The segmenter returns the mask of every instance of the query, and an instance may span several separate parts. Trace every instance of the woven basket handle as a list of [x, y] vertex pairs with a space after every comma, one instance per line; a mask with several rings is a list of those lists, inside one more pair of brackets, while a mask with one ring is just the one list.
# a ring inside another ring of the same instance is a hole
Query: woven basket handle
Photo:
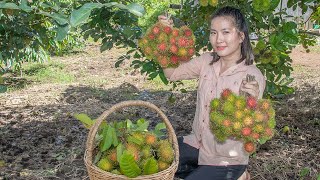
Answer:
[[94, 124], [91, 128], [89, 132], [86, 144], [87, 151], [88, 153], [88, 157], [92, 164], [92, 156], [94, 148], [94, 139], [99, 127], [103, 120], [115, 111], [116, 111], [122, 108], [132, 106], [142, 106], [147, 107], [157, 112], [158, 113], [165, 124], [168, 131], [168, 132], [170, 143], [172, 139], [172, 141], [176, 153], [180, 154], [179, 153], [177, 138], [173, 128], [170, 122], [166, 116], [158, 107], [153, 104], [149, 102], [137, 100], [134, 100], [130, 101], [124, 101], [114, 105], [109, 109], [103, 112], [103, 114], [98, 117]]

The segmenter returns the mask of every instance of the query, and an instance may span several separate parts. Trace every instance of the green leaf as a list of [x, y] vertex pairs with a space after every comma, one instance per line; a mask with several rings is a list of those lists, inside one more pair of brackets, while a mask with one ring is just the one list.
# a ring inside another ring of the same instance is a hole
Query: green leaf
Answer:
[[90, 129], [91, 127], [94, 123], [94, 122], [87, 114], [81, 113], [79, 114], [75, 114], [74, 116], [77, 120], [81, 121], [86, 128]]
[[309, 174], [310, 172], [310, 168], [304, 167], [306, 168], [303, 168], [300, 172], [300, 177], [303, 177]]
[[318, 180], [320, 180], [320, 174], [318, 174], [317, 179]]
[[99, 3], [86, 3], [80, 8], [71, 12], [70, 22], [72, 27], [75, 27], [86, 21], [89, 17], [91, 13], [92, 10], [96, 8], [100, 8], [103, 7], [103, 4]]
[[123, 144], [121, 143], [119, 143], [116, 149], [117, 153], [117, 161], [120, 162], [122, 154], [123, 154], [124, 148]]
[[56, 39], [58, 41], [62, 41], [67, 35], [69, 31], [69, 25], [65, 25], [67, 26], [58, 26], [57, 30]]
[[163, 72], [162, 70], [159, 74], [159, 76], [162, 81], [166, 86], [169, 82]]
[[144, 165], [143, 169], [143, 173], [144, 175], [148, 175], [153, 174], [158, 172], [158, 164], [154, 157], [150, 157], [150, 159], [149, 157]]
[[68, 22], [67, 18], [63, 15], [58, 13], [53, 13], [51, 14], [47, 12], [43, 11], [39, 11], [39, 15], [40, 14], [50, 17], [56, 21], [59, 25], [64, 25], [68, 23]]
[[102, 155], [102, 152], [98, 151], [98, 152], [94, 159], [93, 163], [96, 164], [97, 164], [100, 159]]
[[111, 40], [106, 42], [100, 47], [100, 52], [102, 52], [106, 50], [110, 50], [113, 46], [113, 42]]
[[0, 9], [18, 9], [16, 10], [21, 9], [14, 3], [9, 3], [1, 2], [0, 5]]
[[106, 127], [104, 130], [102, 144], [100, 147], [100, 151], [103, 152], [107, 150], [111, 147], [113, 140], [112, 136], [113, 126], [112, 128], [109, 124], [109, 126], [107, 126], [107, 130], [105, 132]]
[[135, 15], [138, 16], [142, 16], [145, 14], [145, 10], [144, 7], [136, 3], [132, 3], [128, 5], [127, 8], [129, 11], [130, 12]]
[[149, 122], [150, 121], [144, 121], [146, 120], [142, 118], [138, 120], [137, 123], [137, 129], [135, 130], [140, 131], [147, 131], [148, 130]]
[[120, 169], [123, 174], [130, 178], [133, 178], [139, 176], [141, 174], [141, 170], [136, 162], [135, 163], [134, 156], [126, 151], [122, 154], [120, 161]]
[[179, 90], [181, 91], [179, 92], [186, 93], [187, 93], [187, 90], [183, 88]]
[[28, 0], [21, 0], [21, 4], [19, 6], [20, 9], [24, 11], [28, 12], [32, 11], [32, 9], [29, 5], [28, 7]]
[[166, 127], [165, 123], [159, 123], [155, 126], [155, 130], [160, 131], [161, 130], [165, 130], [166, 128]]
[[0, 85], [0, 93], [5, 93], [7, 91], [7, 87], [3, 85]]
[[118, 138], [116, 133], [115, 128], [112, 128], [112, 143], [115, 148], [119, 143]]

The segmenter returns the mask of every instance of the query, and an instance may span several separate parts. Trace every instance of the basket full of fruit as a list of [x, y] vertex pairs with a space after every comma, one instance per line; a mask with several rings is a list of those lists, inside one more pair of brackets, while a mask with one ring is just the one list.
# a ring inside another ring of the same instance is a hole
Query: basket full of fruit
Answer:
[[[127, 179], [148, 180], [173, 179], [179, 163], [179, 152], [177, 138], [173, 128], [168, 119], [162, 111], [152, 103], [136, 100], [138, 101], [126, 101], [116, 104], [102, 114], [91, 125], [86, 144], [86, 149], [84, 159], [89, 176], [91, 180], [110, 179], [125, 180]], [[135, 123], [128, 119], [114, 122], [109, 122], [105, 121], [111, 114], [124, 108], [133, 106], [140, 107], [146, 107], [156, 112], [163, 122], [159, 123], [152, 129], [148, 128], [150, 122], [141, 117]]]

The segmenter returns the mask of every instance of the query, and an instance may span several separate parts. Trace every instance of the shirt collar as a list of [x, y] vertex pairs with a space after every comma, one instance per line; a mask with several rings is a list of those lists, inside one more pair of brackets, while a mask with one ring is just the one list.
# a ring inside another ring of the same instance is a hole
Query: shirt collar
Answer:
[[248, 67], [249, 66], [245, 65], [245, 60], [244, 60], [238, 64], [233, 66], [229, 68], [224, 72], [220, 75], [219, 75], [221, 67], [221, 60], [218, 61], [213, 64], [213, 69], [214, 67], [215, 74], [217, 77], [220, 76], [226, 76], [231, 75], [238, 72], [246, 71]]

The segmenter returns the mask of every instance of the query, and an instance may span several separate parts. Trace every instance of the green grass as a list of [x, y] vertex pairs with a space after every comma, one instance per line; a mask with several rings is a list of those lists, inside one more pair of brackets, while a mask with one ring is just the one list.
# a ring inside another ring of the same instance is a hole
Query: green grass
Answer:
[[25, 78], [29, 80], [36, 81], [42, 83], [67, 83], [74, 82], [75, 78], [74, 76], [66, 71], [65, 70], [65, 65], [61, 63], [54, 61], [56, 62], [40, 63], [28, 63], [23, 65], [23, 70], [22, 68], [23, 75], [27, 76]]

